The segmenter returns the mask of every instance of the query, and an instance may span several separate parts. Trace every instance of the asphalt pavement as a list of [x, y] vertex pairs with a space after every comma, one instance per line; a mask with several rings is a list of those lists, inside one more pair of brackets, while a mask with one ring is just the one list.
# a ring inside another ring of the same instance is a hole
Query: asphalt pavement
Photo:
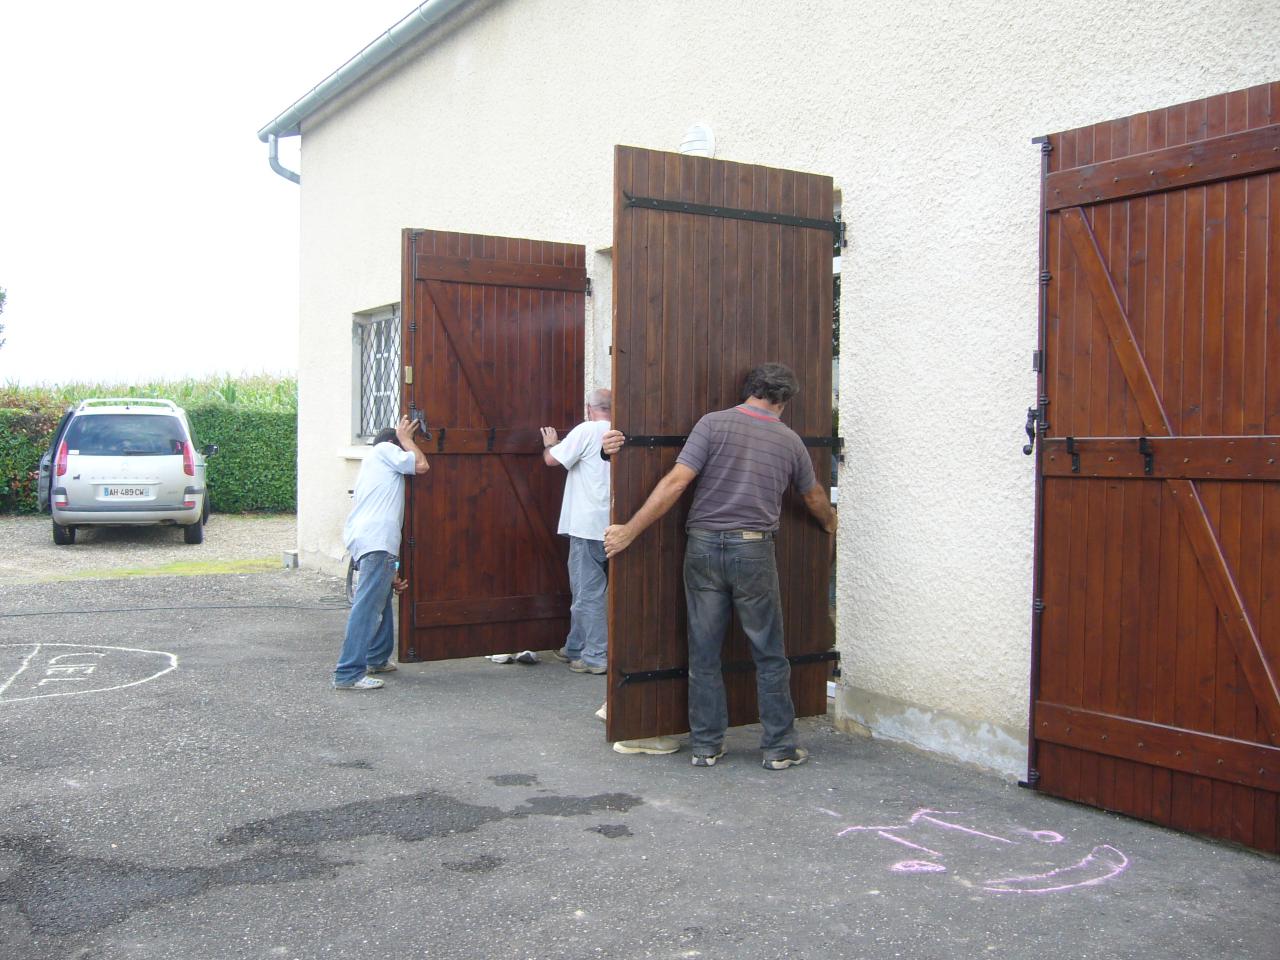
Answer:
[[824, 717], [799, 724], [812, 762], [780, 773], [761, 770], [754, 726], [731, 731], [726, 758], [713, 769], [692, 768], [687, 748], [672, 756], [622, 756], [611, 751], [592, 712], [603, 698], [605, 678], [573, 674], [558, 663], [496, 665], [484, 659], [405, 665], [376, 693], [338, 693], [327, 685], [345, 617], [338, 583], [306, 572], [0, 585], [0, 958], [183, 958], [735, 958], [1280, 958], [1280, 860], [1038, 795], [982, 772], [835, 730]]

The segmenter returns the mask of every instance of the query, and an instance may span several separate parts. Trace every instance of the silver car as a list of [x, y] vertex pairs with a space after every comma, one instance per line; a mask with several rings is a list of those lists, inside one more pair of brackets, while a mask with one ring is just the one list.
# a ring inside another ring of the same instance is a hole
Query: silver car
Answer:
[[61, 545], [74, 544], [76, 528], [83, 526], [168, 524], [182, 526], [186, 544], [201, 544], [209, 510], [206, 480], [206, 458], [216, 453], [217, 447], [209, 444], [197, 451], [186, 413], [170, 400], [125, 398], [84, 400], [62, 417], [49, 450], [41, 460], [38, 482], [39, 507], [50, 508], [54, 543]]

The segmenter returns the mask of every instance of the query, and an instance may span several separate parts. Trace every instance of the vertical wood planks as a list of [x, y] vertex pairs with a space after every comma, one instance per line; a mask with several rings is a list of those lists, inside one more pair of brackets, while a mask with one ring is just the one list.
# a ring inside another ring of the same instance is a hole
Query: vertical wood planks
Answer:
[[[1108, 479], [1082, 476], [1041, 477], [1043, 513], [1038, 550], [1043, 602], [1035, 688], [1042, 703], [1077, 707], [1100, 716], [1140, 720], [1277, 749], [1273, 736], [1280, 707], [1276, 686], [1280, 657], [1280, 485], [1260, 481]], [[1043, 389], [1049, 397], [1049, 435], [1057, 437], [1236, 436], [1280, 435], [1280, 338], [1269, 328], [1280, 313], [1280, 261], [1273, 238], [1280, 226], [1275, 170], [1051, 212], [1046, 229], [1046, 263], [1053, 278], [1045, 299]], [[1135, 762], [1099, 745], [1038, 743], [1040, 787], [1050, 793], [1276, 851], [1277, 790]], [[1274, 124], [1279, 86], [1272, 84], [1051, 136], [1050, 174]], [[1211, 756], [1196, 769], [1214, 769]]]
[[[825, 219], [833, 217], [831, 179], [814, 175], [620, 146], [615, 151], [614, 289], [615, 293], [614, 377], [616, 425], [629, 435], [686, 435], [703, 414], [737, 404], [743, 375], [756, 364], [774, 359], [792, 366], [801, 381], [801, 393], [789, 406], [783, 420], [803, 434], [827, 436], [831, 429], [831, 235], [815, 229], [626, 206], [624, 194]], [[622, 675], [683, 667], [687, 662], [682, 568], [689, 496], [611, 563], [609, 738], [620, 739], [681, 732], [687, 729], [687, 682], [682, 678], [623, 684]], [[824, 534], [817, 552], [810, 519], [789, 498], [776, 545], [789, 653], [823, 652], [833, 645], [827, 606], [829, 567]], [[628, 520], [675, 461], [678, 447], [628, 447], [614, 461], [614, 522]], [[731, 725], [756, 721], [755, 679], [745, 638], [735, 623], [725, 645], [726, 687]], [[793, 669], [793, 692], [800, 714], [826, 711], [825, 684], [829, 663]], [[814, 456], [824, 487], [830, 475], [826, 452]]]
[[[542, 464], [539, 444], [526, 452], [435, 455], [442, 432], [462, 430], [570, 428], [582, 417], [585, 251], [581, 246], [438, 231], [405, 231], [402, 292], [405, 321], [405, 363], [414, 367], [414, 381], [403, 386], [403, 400], [424, 410], [434, 437], [424, 445], [432, 471], [410, 481], [405, 524], [415, 544], [401, 547], [412, 587], [401, 598], [400, 657], [406, 661], [439, 659], [560, 646], [563, 641], [568, 614], [567, 545], [556, 533], [564, 477]], [[517, 279], [464, 281], [432, 272], [415, 258], [438, 256], [500, 262]], [[574, 268], [572, 289], [541, 285], [527, 266]]]

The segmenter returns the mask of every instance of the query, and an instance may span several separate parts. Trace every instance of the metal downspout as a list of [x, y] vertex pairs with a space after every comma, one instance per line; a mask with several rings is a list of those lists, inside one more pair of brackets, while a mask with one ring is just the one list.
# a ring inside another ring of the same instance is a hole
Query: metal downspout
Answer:
[[269, 157], [269, 165], [274, 172], [296, 184], [300, 183], [300, 174], [285, 167], [278, 160], [278, 137], [272, 133], [268, 137]]

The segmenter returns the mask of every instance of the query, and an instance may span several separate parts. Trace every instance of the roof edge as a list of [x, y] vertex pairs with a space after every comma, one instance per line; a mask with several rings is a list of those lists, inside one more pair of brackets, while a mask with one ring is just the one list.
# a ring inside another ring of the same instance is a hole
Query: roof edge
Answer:
[[429, 31], [457, 8], [471, 0], [426, 0], [333, 72], [265, 126], [258, 131], [258, 139], [266, 144], [273, 137], [300, 136], [302, 121], [339, 96]]

